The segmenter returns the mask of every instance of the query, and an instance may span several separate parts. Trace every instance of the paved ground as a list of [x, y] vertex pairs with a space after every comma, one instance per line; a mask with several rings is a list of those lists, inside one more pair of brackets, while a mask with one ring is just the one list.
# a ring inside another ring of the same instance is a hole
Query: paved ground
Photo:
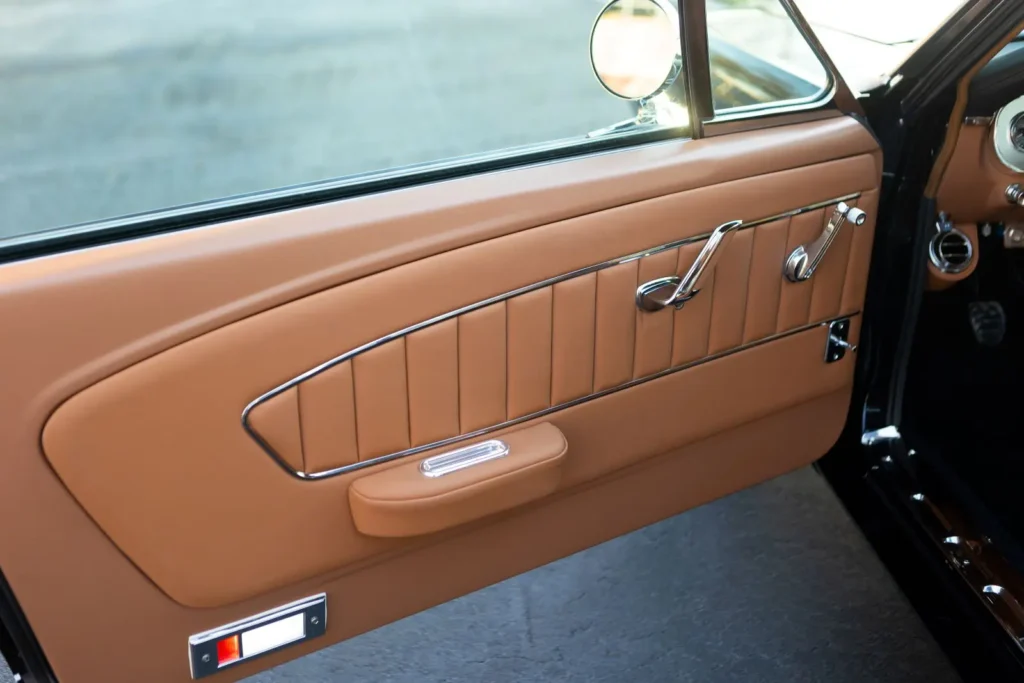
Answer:
[[[566, 681], [722, 682], [951, 683], [960, 680], [821, 477], [806, 469], [692, 511], [251, 678], [248, 683], [386, 682], [390, 683]], [[11, 681], [0, 672], [0, 683]]]

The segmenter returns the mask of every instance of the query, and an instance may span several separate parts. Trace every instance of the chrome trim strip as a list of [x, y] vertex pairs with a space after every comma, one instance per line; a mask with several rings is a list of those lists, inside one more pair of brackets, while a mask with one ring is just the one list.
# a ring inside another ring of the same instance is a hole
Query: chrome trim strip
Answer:
[[479, 464], [504, 457], [510, 453], [509, 446], [503, 440], [494, 439], [468, 446], [428, 458], [422, 461], [419, 468], [423, 475], [430, 478], [436, 478]]
[[[1024, 652], [1024, 592], [1021, 588], [1020, 578], [999, 549], [984, 533], [984, 529], [963, 513], [954, 500], [939, 486], [930, 490], [922, 487], [921, 482], [911, 469], [901, 465], [899, 460], [885, 455], [879, 464], [871, 466], [867, 479], [887, 498], [904, 509], [945, 560], [945, 564], [960, 578], [1020, 651]], [[916, 455], [916, 450], [904, 451], [911, 459]]]
[[880, 443], [900, 440], [902, 437], [897, 427], [893, 425], [888, 425], [876, 430], [868, 431], [862, 433], [861, 440], [862, 445], [869, 446]]
[[[594, 394], [492, 427], [364, 461], [315, 473], [294, 471], [250, 425], [248, 416], [257, 405], [351, 358], [428, 327], [493, 304], [571, 279], [709, 238], [710, 232], [682, 239], [573, 271], [507, 292], [435, 317], [386, 335], [326, 361], [255, 398], [243, 409], [241, 420], [244, 430], [286, 471], [301, 479], [321, 479], [404, 456], [443, 446], [533, 418], [592, 399], [667, 373], [647, 377]], [[759, 219], [743, 224], [740, 231], [829, 206], [842, 201], [850, 201], [861, 196], [860, 191]], [[745, 345], [715, 356], [720, 357], [726, 353], [741, 350], [751, 345]], [[674, 371], [697, 363], [668, 369]], [[808, 329], [820, 323], [813, 323]]]
[[303, 480], [316, 480], [328, 478], [352, 471], [453, 444], [525, 422], [599, 398], [715, 360], [820, 327], [828, 327], [834, 321], [859, 315], [862, 311], [858, 310], [835, 318], [811, 323], [702, 358], [683, 365], [677, 366], [563, 403], [491, 426], [431, 443], [414, 447], [390, 454], [316, 473], [301, 472], [294, 470], [270, 448], [256, 432], [250, 429], [246, 418], [250, 409], [260, 401], [263, 397], [249, 404], [243, 413], [243, 426], [250, 435], [280, 467], [293, 476]]

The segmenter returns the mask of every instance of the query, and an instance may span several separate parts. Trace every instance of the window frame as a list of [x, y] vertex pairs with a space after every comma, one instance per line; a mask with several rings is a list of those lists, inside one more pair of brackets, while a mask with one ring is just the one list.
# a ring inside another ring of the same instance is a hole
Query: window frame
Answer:
[[[0, 264], [93, 246], [207, 226], [228, 221], [474, 175], [606, 153], [673, 140], [689, 140], [837, 115], [835, 110], [861, 112], [857, 104], [792, 0], [779, 0], [826, 71], [830, 86], [812, 101], [759, 105], [715, 115], [712, 99], [705, 0], [679, 0], [680, 34], [683, 62], [680, 75], [685, 81], [690, 125], [621, 132], [595, 138], [574, 137], [412, 165], [258, 191], [65, 226], [0, 239]], [[786, 116], [802, 112], [809, 114], [805, 119]], [[845, 91], [845, 107], [836, 105]]]
[[[710, 89], [710, 53], [707, 57], [707, 110], [710, 114], [703, 121], [703, 127], [715, 127], [721, 124], [739, 121], [753, 121], [781, 115], [832, 109], [838, 109], [845, 112], [863, 113], [819, 40], [793, 0], [777, 0], [803, 39], [823, 68], [826, 75], [826, 86], [817, 94], [807, 97], [762, 104], [746, 105], [715, 111]], [[686, 4], [700, 5], [703, 27], [692, 29], [701, 33], [695, 38], [704, 42], [705, 51], [709, 51], [705, 8], [706, 0]], [[838, 99], [844, 100], [847, 106], [839, 106]]]

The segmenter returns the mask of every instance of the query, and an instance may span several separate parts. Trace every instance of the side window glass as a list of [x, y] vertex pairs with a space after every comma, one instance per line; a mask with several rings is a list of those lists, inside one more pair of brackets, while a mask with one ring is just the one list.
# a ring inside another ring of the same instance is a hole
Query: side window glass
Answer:
[[717, 115], [813, 102], [823, 97], [831, 85], [828, 73], [779, 0], [708, 0], [707, 20], [713, 104]]
[[687, 124], [685, 103], [662, 81], [680, 79], [679, 12], [670, 0], [505, 0], [295, 0], [291, 2], [253, 2], [249, 0], [131, 0], [81, 2], [5, 3], [0, 28], [0, 240], [56, 228], [212, 201], [326, 181], [360, 181], [382, 172], [415, 175], [431, 164], [459, 165], [471, 160], [515, 157], [534, 150], [581, 146], [598, 137]]

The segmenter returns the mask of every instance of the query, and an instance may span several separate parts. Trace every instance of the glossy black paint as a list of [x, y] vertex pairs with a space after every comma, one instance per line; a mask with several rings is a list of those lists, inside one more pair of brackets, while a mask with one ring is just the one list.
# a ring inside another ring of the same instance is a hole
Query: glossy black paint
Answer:
[[57, 679], [49, 665], [43, 652], [2, 571], [0, 571], [0, 652], [13, 672], [20, 675], [23, 683], [56, 683]]
[[840, 442], [817, 464], [963, 676], [968, 681], [1024, 680], [1024, 663], [1017, 648], [917, 526], [878, 468], [882, 456], [900, 458], [899, 448], [865, 447], [859, 442], [862, 432], [901, 423], [907, 367], [926, 279], [927, 243], [935, 229], [936, 206], [923, 194], [936, 157], [941, 148], [955, 101], [958, 80], [1024, 18], [1024, 3], [1008, 0], [980, 0], [966, 4], [903, 66], [897, 79], [870, 93], [861, 102], [884, 153], [883, 180], [851, 409]]
[[969, 89], [969, 101], [966, 116], [990, 116], [998, 109], [1024, 91], [1024, 40], [1018, 38], [982, 69], [972, 82]]

